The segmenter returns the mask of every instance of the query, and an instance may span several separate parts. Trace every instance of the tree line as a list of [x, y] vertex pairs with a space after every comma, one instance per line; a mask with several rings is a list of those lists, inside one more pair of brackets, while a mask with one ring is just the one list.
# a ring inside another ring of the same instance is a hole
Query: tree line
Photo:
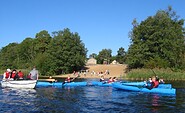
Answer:
[[[166, 68], [185, 69], [185, 36], [184, 19], [180, 19], [180, 18], [173, 9], [170, 5], [167, 10], [158, 10], [155, 15], [147, 17], [147, 19], [138, 23], [135, 18], [132, 23], [133, 27], [129, 34], [130, 41], [130, 45], [127, 51], [121, 46], [118, 51], [116, 56], [112, 56], [112, 49], [102, 49], [98, 54], [94, 53], [89, 56], [97, 59], [98, 64], [103, 64], [105, 60], [109, 63], [114, 60], [116, 60], [120, 63], [124, 63], [128, 64], [130, 68]], [[81, 69], [85, 65], [87, 50], [84, 43], [82, 42], [77, 32], [73, 33], [67, 28], [60, 31], [56, 31], [52, 33], [52, 37], [46, 30], [44, 30], [36, 34], [35, 38], [28, 37], [19, 44], [17, 43], [11, 43], [1, 49], [0, 54], [0, 64], [1, 68], [17, 68], [24, 69], [29, 67], [35, 65], [43, 75], [48, 75], [66, 73]]]
[[82, 42], [78, 33], [72, 33], [67, 27], [66, 29], [58, 31], [52, 32], [52, 36], [45, 30], [41, 31], [35, 35], [35, 38], [33, 38], [29, 37], [23, 40], [20, 44], [16, 43], [11, 43], [1, 49], [0, 54], [0, 63], [1, 69], [11, 68], [12, 69], [23, 69], [30, 68], [30, 66], [36, 66], [39, 70], [42, 75], [55, 75], [59, 74], [72, 72], [73, 70], [77, 70], [86, 64], [85, 63], [87, 50], [85, 47], [84, 43]]

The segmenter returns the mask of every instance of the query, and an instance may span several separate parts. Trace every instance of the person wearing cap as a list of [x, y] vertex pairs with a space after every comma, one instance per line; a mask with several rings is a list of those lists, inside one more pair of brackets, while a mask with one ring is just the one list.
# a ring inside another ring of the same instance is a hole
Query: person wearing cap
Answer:
[[11, 74], [11, 70], [9, 69], [7, 69], [3, 76], [3, 79], [9, 79]]

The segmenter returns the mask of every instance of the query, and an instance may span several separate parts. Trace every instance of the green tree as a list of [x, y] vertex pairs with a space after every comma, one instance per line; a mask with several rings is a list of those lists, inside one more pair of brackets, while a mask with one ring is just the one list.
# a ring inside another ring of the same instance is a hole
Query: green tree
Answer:
[[36, 34], [35, 39], [36, 37], [35, 41], [36, 45], [36, 48], [35, 48], [37, 52], [42, 53], [44, 53], [48, 48], [49, 44], [51, 40], [51, 37], [49, 33], [47, 32], [49, 31], [44, 30], [42, 31], [40, 31], [40, 32]]
[[60, 74], [65, 72], [66, 73], [72, 72], [74, 70], [78, 70], [85, 65], [85, 63], [86, 55], [87, 51], [84, 44], [80, 39], [80, 35], [79, 37], [78, 33], [71, 33], [69, 29], [64, 29], [63, 31], [53, 32], [53, 36], [54, 35], [52, 42], [51, 40], [51, 47], [49, 51], [50, 56], [53, 62], [51, 64], [51, 68], [56, 74]]
[[169, 67], [178, 67], [178, 68], [183, 64], [184, 58], [184, 54], [185, 50], [184, 46], [184, 27], [183, 29], [184, 20], [182, 19], [178, 19], [178, 17], [174, 11], [173, 12], [171, 7], [169, 7], [167, 11], [161, 10], [157, 11], [157, 13], [153, 16], [148, 17], [145, 21], [143, 21], [139, 24], [138, 25], [135, 19], [133, 22], [133, 28], [130, 36], [131, 42], [131, 44], [128, 50], [127, 58], [127, 62], [131, 68], [148, 67], [160, 67], [158, 68], [164, 67], [162, 68]]
[[97, 54], [95, 53], [93, 53], [89, 55], [89, 58], [97, 58]]
[[25, 39], [18, 45], [18, 52], [19, 60], [18, 58], [19, 63], [17, 64], [19, 64], [19, 68], [27, 68], [31, 66], [36, 56], [35, 45], [35, 40], [32, 38], [29, 37]]
[[16, 43], [11, 43], [1, 49], [0, 54], [0, 65], [2, 69], [9, 68], [13, 68], [11, 69], [17, 68], [18, 65], [17, 62], [18, 57], [17, 52], [17, 48], [18, 44]]
[[119, 48], [119, 50], [117, 52], [116, 59], [119, 63], [123, 64], [125, 61], [126, 52], [125, 51], [123, 47]]
[[98, 57], [97, 61], [99, 64], [103, 64], [104, 63], [109, 64], [110, 62], [110, 60], [112, 56], [111, 53], [112, 55], [112, 50], [110, 49], [102, 49], [99, 53], [97, 59]]

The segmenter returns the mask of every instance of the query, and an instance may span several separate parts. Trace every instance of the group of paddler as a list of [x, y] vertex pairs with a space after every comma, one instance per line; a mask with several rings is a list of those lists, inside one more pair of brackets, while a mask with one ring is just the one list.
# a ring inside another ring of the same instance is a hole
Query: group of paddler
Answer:
[[103, 74], [100, 79], [100, 83], [101, 82], [105, 83], [103, 84], [108, 83], [110, 84], [117, 81], [117, 78], [115, 77], [109, 77], [108, 81], [105, 81]]
[[[159, 85], [160, 84], [164, 83], [164, 80], [163, 79], [159, 79], [159, 78], [154, 72], [155, 76], [151, 77], [149, 77], [148, 81], [144, 81], [147, 83], [143, 86], [141, 87], [146, 88], [147, 88], [151, 90], [153, 88], [157, 88]], [[100, 78], [99, 82], [102, 82], [104, 84], [110, 84], [118, 81], [117, 78], [118, 77], [109, 77], [109, 79], [107, 81], [105, 80], [103, 74]], [[69, 83], [73, 81], [78, 77], [80, 76], [77, 74], [76, 75], [76, 76], [72, 78], [71, 79], [70, 75], [66, 78], [62, 84], [62, 87], [65, 83]]]
[[160, 85], [158, 84], [163, 84], [164, 82], [164, 80], [163, 79], [159, 79], [159, 77], [157, 76], [152, 76], [154, 77], [149, 77], [148, 81], [146, 81], [146, 83], [144, 87], [148, 88], [149, 89], [156, 88]]

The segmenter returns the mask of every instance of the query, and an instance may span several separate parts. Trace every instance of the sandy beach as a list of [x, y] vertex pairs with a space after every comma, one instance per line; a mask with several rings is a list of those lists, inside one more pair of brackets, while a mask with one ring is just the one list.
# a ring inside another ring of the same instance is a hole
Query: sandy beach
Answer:
[[[96, 65], [92, 65], [86, 66], [86, 69], [82, 70], [80, 71], [82, 72], [78, 72], [78, 74], [81, 76], [78, 78], [100, 78], [101, 74], [102, 76], [103, 74], [104, 78], [115, 77], [119, 78], [123, 76], [126, 76], [125, 69], [126, 71], [127, 65], [123, 64], [118, 64], [102, 65], [98, 64]], [[76, 72], [75, 76], [72, 72], [71, 74], [67, 74], [63, 75], [52, 76], [52, 78], [65, 78], [70, 75], [70, 77], [75, 77], [77, 74]]]

